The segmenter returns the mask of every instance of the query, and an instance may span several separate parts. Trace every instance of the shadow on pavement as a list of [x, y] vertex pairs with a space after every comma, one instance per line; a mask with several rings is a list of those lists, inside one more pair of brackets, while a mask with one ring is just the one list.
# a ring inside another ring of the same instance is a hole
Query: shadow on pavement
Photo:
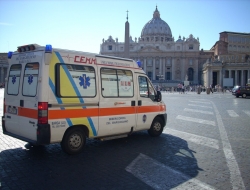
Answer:
[[145, 132], [137, 132], [126, 138], [107, 141], [88, 140], [84, 151], [80, 154], [72, 156], [65, 154], [61, 149], [60, 144], [54, 144], [47, 146], [35, 147], [28, 149], [22, 148], [10, 149], [6, 149], [0, 152], [0, 181], [2, 189], [71, 189], [73, 188], [82, 189], [153, 189], [151, 187], [128, 172], [125, 169], [138, 155], [143, 154], [161, 163], [190, 177], [190, 179], [196, 177], [200, 169], [198, 166], [193, 151], [189, 149], [186, 141], [177, 137], [166, 134], [163, 134], [159, 137], [155, 138], [151, 137]]

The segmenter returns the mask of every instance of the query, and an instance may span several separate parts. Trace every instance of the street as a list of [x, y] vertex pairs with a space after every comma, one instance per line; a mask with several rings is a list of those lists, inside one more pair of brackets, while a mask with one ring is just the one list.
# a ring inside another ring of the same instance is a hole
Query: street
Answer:
[[[72, 156], [65, 154], [61, 149], [60, 144], [55, 144], [27, 149], [24, 147], [26, 143], [0, 133], [0, 188], [5, 189], [127, 189], [223, 189], [250, 189], [250, 98], [235, 98], [230, 92], [207, 94], [203, 91], [200, 95], [192, 91], [185, 94], [162, 92], [162, 99], [166, 103], [168, 116], [167, 124], [162, 135], [156, 138], [150, 137], [146, 131], [134, 133], [127, 138], [118, 139], [107, 141], [88, 140], [84, 152], [80, 154]], [[3, 102], [3, 89], [0, 89], [0, 102]], [[1, 116], [3, 112], [1, 103]]]

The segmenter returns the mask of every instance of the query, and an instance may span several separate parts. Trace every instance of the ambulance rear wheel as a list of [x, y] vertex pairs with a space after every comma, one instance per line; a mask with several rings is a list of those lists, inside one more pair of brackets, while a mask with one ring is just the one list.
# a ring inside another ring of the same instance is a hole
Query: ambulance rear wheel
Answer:
[[161, 118], [160, 117], [156, 117], [153, 121], [149, 130], [148, 131], [149, 135], [153, 137], [157, 137], [157, 136], [161, 135], [162, 132], [164, 127], [163, 124], [163, 122]]
[[66, 132], [66, 133], [63, 138], [62, 143], [61, 141], [61, 146], [64, 151], [69, 154], [77, 154], [83, 151], [84, 147], [86, 143], [86, 136], [84, 132], [81, 128], [73, 128]]

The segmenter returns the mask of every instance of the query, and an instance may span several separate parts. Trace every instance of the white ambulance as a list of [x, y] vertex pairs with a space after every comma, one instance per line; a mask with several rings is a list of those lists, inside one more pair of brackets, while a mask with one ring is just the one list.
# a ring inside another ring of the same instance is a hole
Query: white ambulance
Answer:
[[[167, 121], [166, 106], [162, 100], [161, 93], [155, 91], [151, 82], [137, 62], [130, 59], [106, 56], [96, 54], [53, 48], [51, 45], [41, 46], [34, 44], [17, 47], [17, 51], [8, 53], [9, 66], [8, 73], [5, 83], [4, 106], [4, 114], [2, 118], [2, 123], [3, 133], [21, 140], [28, 142], [33, 145], [43, 145], [60, 142], [63, 150], [69, 154], [75, 154], [82, 151], [86, 142], [86, 138], [93, 138], [103, 140], [125, 137], [135, 131], [146, 130], [152, 136], [160, 136]], [[149, 91], [145, 94], [145, 88]]]

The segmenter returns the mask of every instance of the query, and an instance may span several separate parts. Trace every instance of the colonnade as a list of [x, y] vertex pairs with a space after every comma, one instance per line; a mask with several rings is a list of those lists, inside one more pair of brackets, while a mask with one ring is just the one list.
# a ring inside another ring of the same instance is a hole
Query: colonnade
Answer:
[[[223, 78], [233, 78], [233, 83], [234, 87], [236, 85], [245, 86], [247, 82], [247, 78], [248, 80], [250, 77], [250, 68], [235, 69], [223, 68], [217, 69], [219, 68], [214, 68], [214, 69], [210, 66], [209, 68], [208, 66], [205, 74], [205, 84], [203, 84], [207, 87], [211, 84], [215, 84], [215, 83], [220, 85], [223, 86]], [[213, 73], [216, 72], [217, 74], [217, 81], [213, 81]]]
[[[163, 79], [167, 81], [166, 74], [168, 72], [170, 72], [170, 80], [175, 80], [184, 81], [187, 74], [187, 69], [191, 67], [194, 71], [193, 81], [197, 83], [198, 81], [198, 59], [192, 59], [194, 60], [192, 64], [187, 66], [188, 62], [188, 58], [184, 58], [160, 57], [141, 57], [143, 58], [133, 59], [136, 60], [140, 59], [141, 62], [144, 70], [147, 75], [149, 73], [147, 72], [152, 72], [151, 80], [156, 80], [158, 74], [159, 75], [163, 75]], [[158, 68], [158, 71], [155, 69]]]

